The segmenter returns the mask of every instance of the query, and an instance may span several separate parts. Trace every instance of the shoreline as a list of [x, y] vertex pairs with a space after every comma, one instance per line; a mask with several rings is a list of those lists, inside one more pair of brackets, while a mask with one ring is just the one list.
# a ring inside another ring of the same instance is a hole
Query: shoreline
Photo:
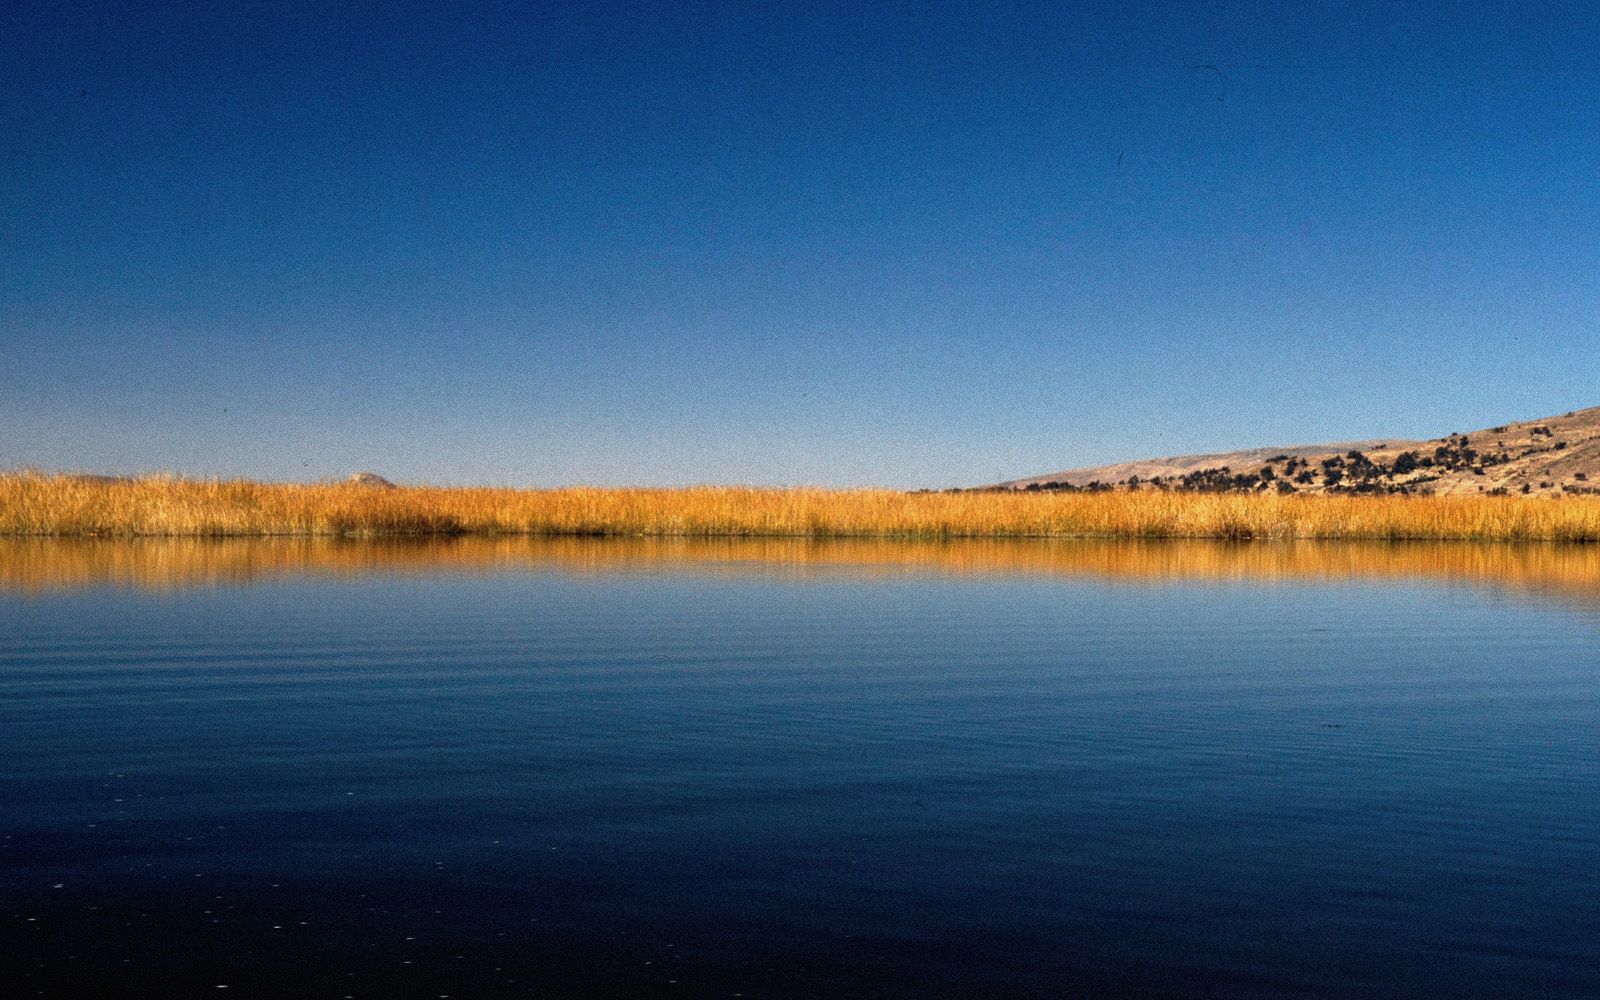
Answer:
[[1576, 544], [1600, 543], [1600, 497], [1294, 495], [1153, 490], [1072, 493], [737, 487], [516, 489], [487, 487], [376, 486], [358, 483], [306, 484], [184, 479], [166, 476], [120, 479], [0, 472], [0, 537], [115, 538], [242, 538], [567, 537], [841, 539], [1059, 539], [1540, 542]]

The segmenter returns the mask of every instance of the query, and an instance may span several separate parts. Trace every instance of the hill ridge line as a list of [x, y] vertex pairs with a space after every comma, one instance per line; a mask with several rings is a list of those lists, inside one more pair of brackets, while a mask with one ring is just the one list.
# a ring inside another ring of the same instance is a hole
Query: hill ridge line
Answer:
[[1597, 406], [1539, 419], [1515, 421], [1483, 429], [1423, 440], [1389, 438], [1296, 445], [1264, 446], [1225, 451], [1148, 458], [1076, 468], [1005, 481], [983, 489], [1033, 491], [1154, 488], [1227, 492], [1333, 493], [1500, 494], [1536, 495], [1600, 493], [1600, 410]]

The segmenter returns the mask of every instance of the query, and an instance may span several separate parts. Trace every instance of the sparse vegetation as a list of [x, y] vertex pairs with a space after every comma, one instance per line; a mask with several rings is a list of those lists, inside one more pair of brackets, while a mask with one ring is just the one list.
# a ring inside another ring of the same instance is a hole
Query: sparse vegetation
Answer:
[[1266, 493], [1296, 492], [1312, 495], [1524, 495], [1523, 483], [1529, 484], [1528, 495], [1581, 495], [1593, 489], [1572, 478], [1580, 470], [1593, 477], [1600, 468], [1600, 406], [1563, 417], [1496, 426], [1485, 431], [1453, 433], [1423, 443], [1415, 441], [1344, 443], [1279, 450], [1267, 449], [1143, 459], [1000, 484], [1000, 488], [1021, 488], [1043, 492], [1073, 492], [1089, 489], [1131, 489], [1136, 476], [1140, 490]]

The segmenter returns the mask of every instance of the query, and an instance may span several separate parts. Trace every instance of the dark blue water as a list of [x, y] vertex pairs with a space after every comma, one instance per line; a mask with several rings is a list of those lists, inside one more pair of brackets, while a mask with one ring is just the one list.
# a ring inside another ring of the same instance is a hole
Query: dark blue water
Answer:
[[1600, 996], [1600, 613], [1485, 589], [1413, 583], [1133, 583], [1039, 576], [708, 568], [689, 563], [641, 570], [562, 569], [308, 579], [154, 593], [108, 587], [0, 598], [0, 949], [5, 996], [108, 996], [485, 997], [511, 996], [858, 997], [1141, 995], [1185, 997]]

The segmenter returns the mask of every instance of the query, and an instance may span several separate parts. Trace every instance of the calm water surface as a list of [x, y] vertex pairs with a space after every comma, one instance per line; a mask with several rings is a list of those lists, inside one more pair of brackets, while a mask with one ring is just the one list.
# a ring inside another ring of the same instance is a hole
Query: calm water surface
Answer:
[[1600, 575], [1483, 569], [1499, 556], [1300, 553], [1297, 571], [1263, 550], [1082, 546], [1042, 558], [1036, 549], [790, 546], [629, 551], [608, 542], [516, 543], [480, 559], [341, 547], [319, 572], [302, 549], [0, 544], [0, 705], [0, 971], [4, 994], [337, 997], [1600, 996], [1600, 597]]

